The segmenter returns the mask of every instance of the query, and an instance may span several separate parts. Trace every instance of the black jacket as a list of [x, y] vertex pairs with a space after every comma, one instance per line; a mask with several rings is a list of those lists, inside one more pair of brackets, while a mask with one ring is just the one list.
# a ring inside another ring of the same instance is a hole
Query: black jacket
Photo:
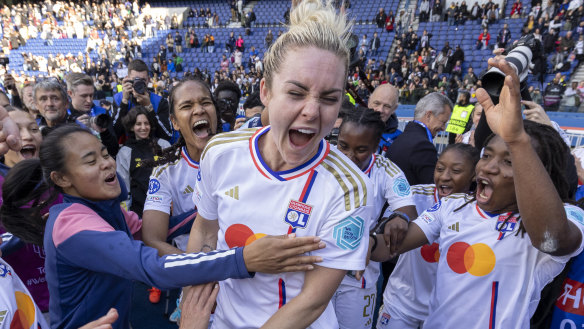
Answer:
[[438, 156], [436, 148], [428, 138], [426, 129], [413, 121], [408, 123], [402, 134], [389, 146], [387, 154], [388, 158], [397, 165], [404, 173], [410, 185], [423, 184], [430, 184], [434, 182], [433, 176]]

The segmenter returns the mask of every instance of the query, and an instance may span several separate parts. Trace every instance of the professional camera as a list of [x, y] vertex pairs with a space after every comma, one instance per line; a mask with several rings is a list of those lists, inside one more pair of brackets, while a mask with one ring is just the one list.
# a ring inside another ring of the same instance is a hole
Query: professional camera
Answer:
[[147, 89], [147, 87], [146, 80], [145, 80], [141, 78], [134, 78], [134, 81], [133, 79], [132, 84], [134, 91], [140, 94], [145, 94]]
[[[533, 58], [539, 58], [542, 54], [542, 47], [541, 42], [534, 37], [533, 34], [529, 34], [522, 37], [514, 43], [508, 46], [504, 53], [506, 55], [506, 59], [516, 71], [521, 83], [521, 89], [525, 87], [525, 81]], [[504, 84], [505, 74], [495, 67], [493, 67], [481, 76], [482, 86], [489, 94], [493, 100], [498, 100], [502, 88]]]

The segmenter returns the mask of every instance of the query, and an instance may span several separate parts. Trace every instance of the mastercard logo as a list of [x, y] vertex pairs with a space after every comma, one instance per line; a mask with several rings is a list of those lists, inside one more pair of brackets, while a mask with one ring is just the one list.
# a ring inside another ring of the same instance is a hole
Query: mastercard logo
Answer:
[[431, 263], [435, 263], [439, 261], [440, 255], [439, 248], [439, 244], [435, 243], [431, 244], [433, 245], [425, 245], [420, 248], [420, 252], [423, 259], [427, 262]]
[[11, 322], [10, 327], [12, 329], [27, 329], [32, 327], [35, 322], [35, 307], [33, 302], [31, 298], [26, 294], [16, 290], [15, 295], [17, 309]]
[[474, 276], [483, 276], [489, 274], [494, 269], [496, 262], [496, 258], [494, 252], [488, 245], [481, 243], [470, 245], [464, 242], [457, 242], [452, 244], [448, 250], [446, 259], [449, 266], [453, 271], [459, 274], [469, 273]]
[[245, 225], [241, 224], [233, 224], [226, 229], [225, 236], [225, 240], [229, 248], [239, 247], [243, 247], [248, 245], [254, 241], [263, 237], [267, 235], [263, 233], [254, 233], [250, 228]]

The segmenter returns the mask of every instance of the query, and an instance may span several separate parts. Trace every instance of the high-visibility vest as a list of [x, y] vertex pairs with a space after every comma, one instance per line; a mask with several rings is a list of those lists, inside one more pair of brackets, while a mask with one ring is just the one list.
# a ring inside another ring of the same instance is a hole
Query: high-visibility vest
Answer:
[[448, 125], [446, 129], [446, 132], [457, 134], [461, 134], [464, 133], [466, 127], [471, 115], [474, 108], [474, 104], [469, 104], [465, 106], [457, 105], [454, 106], [450, 120]]

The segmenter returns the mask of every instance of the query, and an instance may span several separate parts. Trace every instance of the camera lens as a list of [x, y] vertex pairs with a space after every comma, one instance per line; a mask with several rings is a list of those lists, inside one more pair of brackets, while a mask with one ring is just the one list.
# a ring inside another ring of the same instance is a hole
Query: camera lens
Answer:
[[145, 94], [146, 92], [146, 81], [143, 79], [139, 78], [135, 78], [133, 82], [133, 90], [140, 94]]
[[[505, 59], [516, 71], [516, 72], [521, 82], [526, 78], [528, 72], [528, 68], [533, 56], [532, 50], [526, 46], [518, 46], [508, 53]], [[491, 97], [498, 99], [505, 80], [505, 74], [497, 68], [493, 67], [481, 77], [482, 87], [488, 92]]]

